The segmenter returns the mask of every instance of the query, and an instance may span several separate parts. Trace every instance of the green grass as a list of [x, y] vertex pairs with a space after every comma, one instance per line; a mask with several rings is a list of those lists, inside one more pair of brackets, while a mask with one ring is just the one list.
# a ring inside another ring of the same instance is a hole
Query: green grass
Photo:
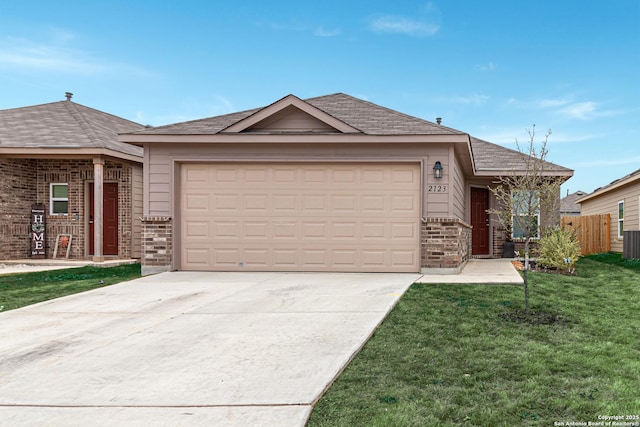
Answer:
[[140, 264], [131, 264], [108, 268], [86, 267], [7, 275], [0, 276], [0, 307], [4, 307], [0, 311], [11, 310], [36, 303], [125, 281], [140, 277]]
[[315, 407], [309, 421], [310, 426], [552, 426], [556, 422], [596, 422], [598, 415], [631, 415], [640, 413], [640, 262], [622, 260], [618, 254], [605, 254], [584, 258], [577, 263], [577, 276], [530, 273], [531, 309], [557, 315], [561, 322], [538, 325], [509, 321], [500, 314], [523, 309], [522, 287], [495, 285], [413, 285], [364, 347]]

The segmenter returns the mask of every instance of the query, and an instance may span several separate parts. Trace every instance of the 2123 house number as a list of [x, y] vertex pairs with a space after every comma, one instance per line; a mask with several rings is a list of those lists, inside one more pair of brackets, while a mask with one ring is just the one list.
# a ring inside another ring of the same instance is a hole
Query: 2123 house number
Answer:
[[428, 185], [428, 192], [433, 193], [446, 193], [447, 191], [447, 186], [445, 185]]

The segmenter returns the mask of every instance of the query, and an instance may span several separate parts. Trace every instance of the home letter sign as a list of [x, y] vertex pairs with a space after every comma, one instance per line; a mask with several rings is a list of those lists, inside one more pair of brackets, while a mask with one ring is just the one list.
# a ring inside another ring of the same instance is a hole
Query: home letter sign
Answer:
[[33, 204], [31, 210], [31, 258], [42, 259], [46, 258], [45, 245], [45, 206], [42, 204]]

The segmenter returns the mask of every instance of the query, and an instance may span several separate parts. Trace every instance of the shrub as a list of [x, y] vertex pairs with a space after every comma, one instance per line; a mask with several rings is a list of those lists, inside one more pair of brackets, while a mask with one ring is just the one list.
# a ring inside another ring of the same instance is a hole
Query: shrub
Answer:
[[573, 274], [575, 262], [581, 257], [581, 250], [580, 245], [573, 230], [569, 229], [554, 228], [540, 239], [540, 252], [538, 260], [538, 266], [562, 270]]

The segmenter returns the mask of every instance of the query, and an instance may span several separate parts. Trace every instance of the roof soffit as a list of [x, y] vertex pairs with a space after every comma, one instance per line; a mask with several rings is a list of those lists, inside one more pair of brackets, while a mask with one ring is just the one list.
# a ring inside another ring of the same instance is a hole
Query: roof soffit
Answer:
[[329, 114], [293, 95], [289, 95], [276, 102], [225, 128], [220, 132], [226, 134], [248, 132], [261, 129], [261, 124], [269, 124], [274, 123], [280, 120], [288, 114], [295, 111], [301, 111], [309, 116], [312, 121], [321, 122], [323, 130], [327, 128], [335, 129], [336, 132], [353, 134], [362, 132]]

